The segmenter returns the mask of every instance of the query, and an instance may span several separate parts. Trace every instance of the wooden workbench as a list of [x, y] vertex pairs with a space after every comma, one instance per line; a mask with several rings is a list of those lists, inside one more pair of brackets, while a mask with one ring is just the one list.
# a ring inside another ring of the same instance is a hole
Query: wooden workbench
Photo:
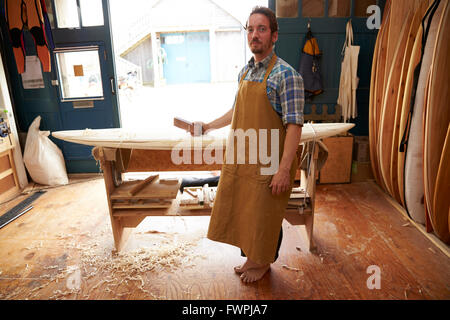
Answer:
[[[122, 174], [130, 172], [206, 171], [221, 170], [221, 164], [187, 164], [175, 165], [171, 160], [171, 150], [132, 149], [118, 148], [95, 147], [92, 152], [95, 159], [99, 161], [103, 173], [115, 247], [118, 252], [123, 248], [132, 230], [136, 227], [148, 216], [175, 216], [210, 215], [211, 210], [208, 206], [201, 210], [188, 210], [180, 206], [179, 193], [181, 179], [177, 182], [168, 184], [160, 183], [159, 178], [146, 185], [137, 193], [131, 195], [130, 190], [138, 185], [142, 181], [122, 181]], [[292, 225], [305, 225], [310, 248], [314, 247], [312, 237], [314, 208], [315, 176], [315, 164], [317, 160], [317, 147], [314, 158], [312, 157], [310, 172], [301, 171], [301, 187], [307, 192], [299, 196], [300, 191], [298, 187], [295, 200], [290, 201], [286, 213], [286, 218]], [[309, 142], [305, 145], [310, 147], [315, 143]]]

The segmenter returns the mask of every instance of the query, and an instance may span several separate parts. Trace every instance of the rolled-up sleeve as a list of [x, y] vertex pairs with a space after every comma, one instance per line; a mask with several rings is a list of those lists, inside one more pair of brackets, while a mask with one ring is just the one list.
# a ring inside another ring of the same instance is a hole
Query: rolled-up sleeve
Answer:
[[280, 101], [282, 112], [282, 121], [285, 126], [288, 124], [297, 124], [303, 126], [304, 120], [304, 85], [303, 80], [299, 73], [294, 70], [290, 69], [284, 71], [281, 75], [279, 93]]

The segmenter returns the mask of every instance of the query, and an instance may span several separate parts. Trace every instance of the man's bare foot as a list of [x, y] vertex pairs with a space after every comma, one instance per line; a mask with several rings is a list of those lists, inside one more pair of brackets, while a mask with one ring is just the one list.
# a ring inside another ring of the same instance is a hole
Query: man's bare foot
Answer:
[[270, 268], [270, 264], [268, 264], [262, 266], [258, 268], [254, 268], [248, 269], [244, 272], [242, 273], [240, 277], [243, 282], [248, 283], [254, 282], [260, 280], [264, 275]]
[[242, 265], [234, 267], [234, 271], [238, 274], [242, 274], [243, 273], [247, 270], [253, 268], [258, 268], [262, 266], [254, 262], [247, 258], [246, 262]]

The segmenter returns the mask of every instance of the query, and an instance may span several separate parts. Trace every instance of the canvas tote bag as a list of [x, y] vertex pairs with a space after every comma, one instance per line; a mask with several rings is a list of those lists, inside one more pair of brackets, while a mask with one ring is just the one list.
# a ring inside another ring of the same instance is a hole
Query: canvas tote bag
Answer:
[[359, 78], [357, 77], [358, 61], [360, 46], [353, 45], [353, 31], [351, 21], [349, 20], [346, 26], [346, 38], [342, 52], [343, 58], [341, 66], [341, 71], [339, 91], [339, 96], [337, 102], [342, 108], [343, 121], [346, 122], [351, 118], [357, 118], [357, 113], [356, 92], [359, 82]]

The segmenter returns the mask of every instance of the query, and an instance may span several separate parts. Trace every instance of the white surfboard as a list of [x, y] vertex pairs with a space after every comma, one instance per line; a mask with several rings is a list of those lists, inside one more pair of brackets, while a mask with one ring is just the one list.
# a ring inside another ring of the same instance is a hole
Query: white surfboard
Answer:
[[[176, 147], [185, 147], [190, 144], [192, 148], [219, 147], [225, 146], [229, 133], [229, 129], [214, 130], [200, 137], [193, 137], [187, 132], [181, 129], [175, 127], [171, 127], [163, 131], [142, 130], [138, 131], [128, 130], [121, 128], [73, 130], [52, 132], [53, 137], [69, 142], [92, 146], [115, 148], [143, 149], [158, 150], [170, 150]], [[313, 124], [304, 124], [302, 131], [301, 142], [305, 142], [317, 140], [345, 133], [354, 127], [356, 124], [342, 123], [335, 123]]]
[[414, 105], [414, 111], [412, 116], [405, 162], [405, 203], [410, 216], [414, 221], [424, 225], [426, 221], [424, 201], [424, 196], [423, 157], [423, 150], [424, 146], [423, 141], [423, 117], [425, 105], [425, 92], [430, 69], [432, 64], [433, 54], [441, 16], [445, 2], [441, 2], [432, 19], [429, 34], [424, 48], [424, 52], [422, 64], [417, 86], [417, 90]]

